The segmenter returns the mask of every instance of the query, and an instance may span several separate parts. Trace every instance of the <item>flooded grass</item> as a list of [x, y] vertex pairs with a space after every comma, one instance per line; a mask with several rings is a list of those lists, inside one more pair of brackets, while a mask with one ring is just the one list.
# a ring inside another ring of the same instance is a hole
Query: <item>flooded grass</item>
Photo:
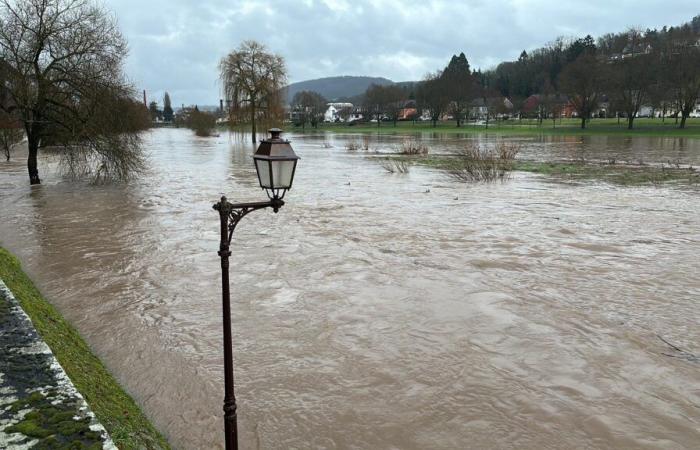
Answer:
[[[46, 301], [31, 281], [22, 270], [18, 259], [0, 247], [0, 277], [12, 291], [24, 310], [31, 319], [37, 331], [52, 350], [56, 358], [119, 448], [130, 449], [165, 449], [170, 448], [161, 434], [151, 424], [131, 397], [124, 391], [98, 358], [92, 352], [84, 340], [53, 306]], [[59, 428], [62, 422], [56, 419], [58, 410], [50, 405], [33, 415], [29, 415], [12, 430], [30, 436], [46, 438], [56, 431], [70, 436], [78, 431]], [[70, 426], [84, 426], [82, 422]]]
[[[571, 180], [599, 180], [620, 185], [636, 185], [673, 183], [694, 185], [700, 183], [700, 172], [692, 167], [680, 167], [665, 165], [654, 166], [646, 165], [619, 164], [599, 163], [583, 161], [544, 161], [515, 160], [508, 170], [536, 173]], [[463, 170], [463, 159], [457, 156], [446, 156], [433, 156], [422, 158], [411, 158], [410, 163], [432, 167], [452, 173]], [[393, 156], [394, 159], [402, 156]]]
[[639, 136], [650, 137], [682, 137], [695, 138], [700, 137], [700, 119], [696, 118], [689, 119], [685, 129], [679, 129], [672, 118], [667, 120], [643, 118], [635, 120], [635, 127], [630, 131], [623, 120], [619, 125], [616, 119], [592, 119], [586, 129], [580, 129], [580, 120], [574, 119], [563, 119], [554, 125], [549, 120], [540, 124], [535, 120], [516, 120], [502, 121], [489, 123], [488, 127], [484, 124], [467, 124], [458, 128], [453, 120], [440, 122], [434, 128], [431, 122], [398, 122], [396, 127], [389, 123], [378, 127], [374, 124], [359, 124], [351, 126], [344, 124], [322, 124], [318, 129], [308, 130], [294, 129], [294, 131], [308, 134], [322, 132], [352, 133], [363, 134], [402, 134], [411, 133], [474, 134], [524, 135], [581, 136], [608, 136], [631, 137]]

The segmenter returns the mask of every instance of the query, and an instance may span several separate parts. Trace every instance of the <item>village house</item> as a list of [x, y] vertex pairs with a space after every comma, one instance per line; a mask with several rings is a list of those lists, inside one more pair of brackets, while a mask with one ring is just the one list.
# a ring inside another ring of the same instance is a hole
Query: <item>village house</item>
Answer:
[[[343, 122], [347, 119], [348, 120], [352, 120], [342, 116], [340, 111], [348, 110], [352, 112], [353, 111], [353, 103], [338, 103], [328, 103], [326, 112], [324, 114], [324, 121], [333, 123], [334, 122]], [[350, 116], [353, 114], [351, 113], [348, 115]]]

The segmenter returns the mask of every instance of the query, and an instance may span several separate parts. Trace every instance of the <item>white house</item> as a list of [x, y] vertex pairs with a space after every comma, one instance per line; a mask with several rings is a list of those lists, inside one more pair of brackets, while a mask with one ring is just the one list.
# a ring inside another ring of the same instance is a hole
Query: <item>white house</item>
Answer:
[[324, 114], [324, 122], [334, 122], [343, 121], [343, 118], [340, 117], [341, 110], [345, 109], [349, 109], [352, 111], [353, 107], [353, 103], [328, 103], [326, 112]]
[[697, 102], [696, 102], [695, 106], [691, 112], [689, 116], [695, 118], [696, 118], [700, 117], [700, 100]]

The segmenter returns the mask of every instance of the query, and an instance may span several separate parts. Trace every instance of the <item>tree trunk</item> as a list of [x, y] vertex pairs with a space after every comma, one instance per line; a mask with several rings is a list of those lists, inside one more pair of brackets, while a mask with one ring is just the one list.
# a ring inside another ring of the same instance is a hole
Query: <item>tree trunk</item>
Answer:
[[633, 129], [633, 122], [635, 117], [636, 116], [631, 114], [629, 115], [628, 116], [628, 129], [631, 130]]
[[585, 129], [586, 127], [586, 118], [587, 117], [583, 116], [581, 118], [581, 129]]
[[252, 127], [251, 131], [252, 135], [252, 143], [255, 144], [256, 142], [256, 99], [253, 95], [253, 97], [251, 97], [251, 123]]
[[684, 112], [682, 114], [681, 121], [679, 127], [680, 129], [684, 129], [685, 128], [686, 120], [688, 116], [689, 115]]
[[41, 182], [38, 171], [37, 157], [38, 153], [39, 141], [35, 136], [32, 135], [28, 137], [28, 157], [27, 164], [30, 183], [32, 185], [40, 184]]

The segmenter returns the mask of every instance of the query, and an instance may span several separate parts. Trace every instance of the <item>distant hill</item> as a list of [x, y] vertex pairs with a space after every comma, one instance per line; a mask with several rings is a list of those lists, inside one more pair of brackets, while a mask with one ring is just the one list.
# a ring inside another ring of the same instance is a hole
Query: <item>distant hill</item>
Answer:
[[292, 99], [297, 92], [306, 90], [318, 92], [330, 101], [334, 100], [351, 98], [363, 94], [370, 85], [375, 84], [382, 85], [393, 84], [394, 82], [388, 79], [380, 77], [354, 76], [337, 76], [303, 81], [290, 84], [287, 89], [287, 102], [290, 104]]

